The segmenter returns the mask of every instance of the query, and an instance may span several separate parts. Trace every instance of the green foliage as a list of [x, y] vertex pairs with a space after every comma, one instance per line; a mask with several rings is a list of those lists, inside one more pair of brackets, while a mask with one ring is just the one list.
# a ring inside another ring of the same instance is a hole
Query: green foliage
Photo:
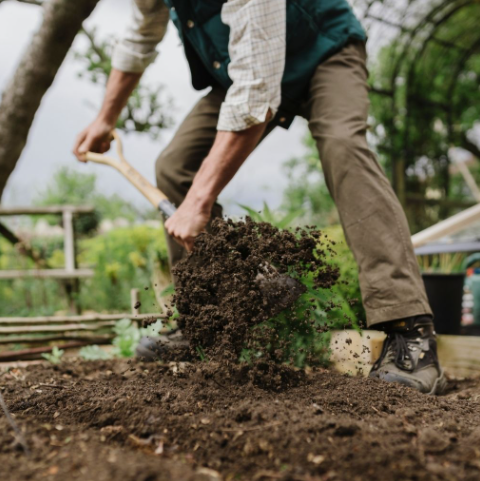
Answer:
[[161, 320], [157, 320], [156, 322], [144, 328], [140, 328], [140, 331], [141, 337], [153, 337], [158, 336], [160, 331], [163, 327], [163, 324]]
[[[34, 205], [40, 206], [63, 205], [80, 205], [91, 204], [95, 188], [96, 179], [94, 174], [80, 174], [67, 167], [60, 167], [55, 173], [50, 181], [34, 201]], [[75, 228], [78, 233], [85, 234], [89, 234], [97, 229], [100, 218], [98, 211], [84, 215], [75, 218]], [[60, 216], [42, 216], [42, 218], [47, 220], [51, 225], [61, 224], [62, 220]]]
[[151, 295], [154, 302], [154, 289], [153, 274], [156, 266], [166, 270], [168, 265], [166, 243], [162, 228], [156, 228], [145, 225], [138, 225], [133, 227], [119, 228], [93, 238], [83, 240], [80, 244], [80, 252], [79, 259], [81, 265], [94, 266], [95, 270], [94, 277], [81, 282], [83, 287], [80, 296], [81, 304], [95, 310], [124, 311], [129, 309], [130, 290], [133, 286], [148, 287], [152, 288], [143, 295]]
[[[131, 222], [143, 217], [140, 213], [129, 203], [116, 194], [109, 196], [99, 193], [96, 188], [96, 178], [95, 174], [82, 173], [68, 167], [60, 167], [55, 173], [43, 191], [39, 193], [33, 204], [40, 206], [61, 205], [91, 205], [95, 207], [95, 212], [87, 215], [78, 216], [75, 220], [76, 232], [86, 235], [94, 233], [101, 219], [114, 219], [123, 218]], [[61, 218], [57, 216], [46, 217], [52, 225], [61, 223]]]
[[112, 343], [114, 347], [113, 352], [114, 356], [128, 358], [134, 356], [136, 348], [141, 338], [146, 336], [151, 337], [157, 336], [162, 326], [161, 320], [156, 322], [157, 323], [151, 325], [146, 328], [139, 328], [129, 319], [124, 319], [117, 322], [114, 328], [114, 331], [116, 335]]
[[54, 346], [51, 353], [44, 353], [43, 352], [42, 357], [48, 361], [53, 364], [59, 364], [61, 361], [64, 354], [64, 350], [59, 349], [57, 346]]
[[[163, 95], [164, 87], [157, 84], [154, 88], [141, 81], [129, 99], [117, 122], [117, 129], [127, 132], [136, 132], [147, 133], [153, 140], [159, 137], [161, 130], [172, 125], [172, 119], [170, 115], [172, 108], [172, 100]], [[85, 77], [94, 84], [106, 85], [109, 76], [112, 69], [111, 58], [116, 39], [112, 38], [105, 40], [98, 40], [96, 30], [89, 31], [83, 30], [89, 42], [88, 48], [81, 52], [76, 52], [75, 58], [83, 64], [84, 70], [79, 73], [79, 77]]]
[[196, 349], [199, 360], [203, 362], [206, 361], [208, 361], [208, 358], [207, 358], [203, 349], [201, 346], [197, 346]]
[[[282, 359], [301, 367], [313, 362], [327, 364], [329, 357], [330, 330], [351, 327], [358, 328], [365, 318], [365, 313], [362, 306], [358, 278], [358, 268], [345, 241], [341, 227], [337, 225], [326, 228], [323, 232], [324, 236], [323, 244], [317, 247], [326, 257], [325, 262], [339, 269], [340, 277], [338, 283], [329, 289], [313, 289], [313, 275], [298, 277], [297, 272], [291, 272], [292, 277], [296, 278], [307, 287], [307, 292], [298, 298], [291, 309], [286, 310], [257, 328], [261, 333], [260, 338], [264, 339], [266, 330], [271, 333], [271, 343], [268, 349], [272, 351], [282, 350]], [[241, 207], [257, 222], [268, 222], [281, 229], [288, 228], [299, 217], [288, 214], [273, 213], [265, 203], [263, 211], [259, 212], [245, 206]], [[248, 362], [255, 353], [251, 351], [243, 351], [241, 359]], [[307, 318], [311, 318], [313, 323], [307, 324], [303, 321]], [[283, 346], [287, 339], [287, 347]]]
[[[288, 338], [288, 347], [283, 349], [283, 357], [299, 367], [314, 363], [327, 364], [330, 355], [329, 348], [331, 329], [359, 328], [359, 321], [365, 318], [360, 299], [358, 279], [356, 275], [357, 269], [350, 252], [344, 244], [334, 243], [335, 253], [324, 248], [331, 242], [325, 237], [322, 245], [318, 246], [318, 250], [326, 254], [326, 261], [329, 265], [338, 267], [340, 271], [340, 278], [337, 284], [329, 289], [322, 289], [314, 288], [312, 275], [299, 277], [300, 282], [306, 286], [307, 290], [295, 303], [292, 309], [284, 311], [266, 324], [275, 334], [274, 338], [278, 342], [272, 342], [271, 349], [274, 351]], [[341, 228], [337, 227], [334, 235], [341, 239]], [[310, 325], [304, 322], [307, 318], [313, 319]]]
[[241, 208], [245, 210], [250, 217], [256, 222], [267, 222], [281, 229], [284, 229], [292, 225], [293, 222], [303, 215], [301, 210], [289, 212], [285, 214], [282, 212], [272, 212], [266, 202], [264, 201], [263, 210], [259, 212], [249, 207], [244, 205], [240, 205]]
[[343, 306], [351, 319], [354, 326], [365, 326], [366, 314], [363, 306], [358, 276], [358, 266], [349, 247], [346, 242], [342, 228], [339, 224], [325, 228], [323, 231], [324, 235], [334, 243], [333, 247], [334, 253], [328, 252], [327, 257], [329, 263], [338, 269], [340, 274], [339, 281], [332, 289], [337, 301], [338, 305]]
[[128, 358], [134, 356], [136, 346], [137, 346], [141, 338], [139, 329], [134, 325], [130, 319], [124, 319], [119, 321], [118, 321], [113, 329], [116, 335], [112, 343], [114, 347], [114, 354], [119, 357], [124, 357]]
[[[472, 199], [471, 194], [460, 176], [451, 172], [450, 147], [462, 147], [478, 157], [480, 149], [472, 134], [480, 118], [480, 56], [476, 50], [471, 48], [475, 39], [479, 17], [477, 7], [465, 5], [462, 9], [456, 9], [436, 26], [434, 33], [427, 36], [429, 26], [425, 24], [425, 35], [421, 28], [413, 38], [407, 32], [401, 33], [380, 51], [370, 69], [371, 82], [377, 92], [388, 92], [392, 95], [371, 94], [371, 129], [381, 160], [390, 176], [399, 178], [398, 169], [404, 170], [405, 192], [400, 192], [401, 198], [405, 193], [408, 197], [439, 199]], [[429, 205], [418, 202], [407, 202], [407, 214], [411, 228], [415, 232], [435, 223], [462, 209], [439, 202]], [[397, 166], [394, 172], [394, 162]]]
[[80, 357], [85, 360], [107, 360], [116, 357], [125, 358], [129, 358], [134, 356], [136, 348], [141, 338], [146, 336], [151, 337], [158, 336], [163, 325], [161, 321], [159, 320], [145, 328], [139, 328], [131, 320], [126, 318], [118, 321], [113, 329], [116, 335], [112, 342], [114, 347], [111, 353], [106, 351], [97, 345], [83, 347], [79, 353]]
[[91, 345], [89, 346], [85, 346], [80, 349], [79, 354], [80, 357], [85, 360], [107, 360], [113, 357], [110, 353], [106, 351], [97, 345]]
[[[155, 275], [157, 270], [168, 271], [167, 250], [163, 229], [145, 225], [115, 229], [92, 238], [81, 239], [78, 243], [79, 258], [79, 267], [88, 267], [94, 269], [94, 277], [81, 280], [78, 300], [81, 308], [98, 312], [124, 312], [130, 310], [130, 288], [135, 287], [149, 287], [148, 291], [142, 291], [142, 302], [151, 311], [159, 310], [155, 295], [157, 281]], [[67, 298], [60, 282], [50, 279], [23, 278], [25, 279], [4, 280], [0, 284], [0, 316], [22, 316], [53, 315], [59, 311], [68, 311]], [[0, 269], [30, 269], [34, 267], [33, 262], [22, 256], [4, 239], [0, 237]], [[58, 239], [42, 238], [40, 240], [46, 254], [47, 263], [52, 267], [56, 265], [63, 266], [62, 242]]]
[[429, 255], [419, 256], [417, 258], [419, 265], [421, 271], [427, 273], [441, 273], [446, 274], [457, 273], [461, 273], [465, 272], [464, 262], [467, 256], [465, 253], [458, 252], [456, 253], [445, 253]]

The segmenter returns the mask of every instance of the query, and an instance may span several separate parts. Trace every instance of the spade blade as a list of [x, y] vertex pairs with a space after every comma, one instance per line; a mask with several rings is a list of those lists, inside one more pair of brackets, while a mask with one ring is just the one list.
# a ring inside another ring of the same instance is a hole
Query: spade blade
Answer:
[[257, 282], [268, 307], [271, 309], [270, 315], [274, 316], [293, 305], [296, 300], [307, 290], [303, 284], [289, 276], [284, 274], [276, 274], [276, 275], [266, 277], [262, 275], [257, 276]]

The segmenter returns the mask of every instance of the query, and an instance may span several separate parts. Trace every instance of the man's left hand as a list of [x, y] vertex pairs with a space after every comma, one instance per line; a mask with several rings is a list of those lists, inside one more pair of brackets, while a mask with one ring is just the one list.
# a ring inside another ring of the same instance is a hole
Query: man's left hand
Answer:
[[202, 207], [199, 202], [189, 199], [188, 194], [187, 197], [174, 214], [165, 223], [165, 227], [168, 233], [181, 245], [188, 251], [192, 251], [195, 237], [204, 230], [210, 218], [211, 212], [211, 208]]

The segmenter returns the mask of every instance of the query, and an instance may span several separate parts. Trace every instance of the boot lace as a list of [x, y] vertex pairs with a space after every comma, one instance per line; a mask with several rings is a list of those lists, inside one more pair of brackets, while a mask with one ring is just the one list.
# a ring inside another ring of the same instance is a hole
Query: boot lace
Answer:
[[388, 362], [393, 361], [398, 368], [409, 372], [413, 372], [415, 368], [415, 363], [413, 358], [411, 352], [421, 348], [422, 344], [421, 338], [410, 338], [398, 332], [393, 332], [388, 334], [383, 346], [382, 352], [379, 358], [374, 365], [374, 369], [378, 369], [382, 365], [384, 361]]

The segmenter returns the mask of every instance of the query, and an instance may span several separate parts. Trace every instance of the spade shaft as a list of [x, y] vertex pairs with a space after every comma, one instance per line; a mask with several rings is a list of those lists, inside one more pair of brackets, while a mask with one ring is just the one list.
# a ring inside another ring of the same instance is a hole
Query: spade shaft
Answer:
[[176, 207], [169, 201], [167, 197], [162, 191], [155, 187], [133, 167], [127, 161], [123, 153], [123, 146], [120, 138], [117, 132], [113, 130], [112, 135], [116, 142], [116, 148], [118, 159], [102, 154], [91, 152], [85, 153], [85, 159], [88, 161], [113, 167], [135, 186], [150, 202], [157, 209], [167, 218], [174, 214]]

